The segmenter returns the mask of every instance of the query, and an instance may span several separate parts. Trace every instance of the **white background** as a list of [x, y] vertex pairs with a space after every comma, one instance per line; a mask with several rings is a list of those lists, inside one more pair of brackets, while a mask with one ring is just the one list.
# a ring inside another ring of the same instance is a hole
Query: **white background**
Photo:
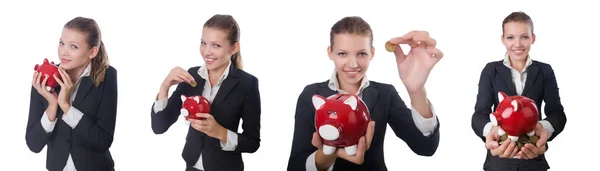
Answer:
[[594, 5], [571, 1], [554, 2], [508, 1], [489, 2], [485, 1], [444, 1], [434, 2], [399, 0], [384, 2], [356, 1], [288, 2], [226, 1], [160, 2], [109, 1], [1, 1], [0, 6], [0, 55], [3, 60], [1, 69], [2, 111], [0, 158], [0, 170], [45, 170], [46, 150], [38, 154], [29, 151], [25, 142], [25, 132], [28, 115], [31, 78], [34, 66], [46, 57], [58, 62], [56, 49], [63, 25], [76, 16], [92, 17], [99, 22], [111, 64], [118, 70], [119, 97], [115, 139], [110, 149], [116, 164], [116, 170], [184, 170], [185, 166], [181, 154], [187, 129], [180, 118], [164, 135], [154, 135], [150, 125], [150, 110], [160, 84], [171, 68], [178, 65], [185, 68], [202, 65], [199, 43], [203, 23], [216, 13], [233, 15], [241, 26], [241, 47], [246, 71], [259, 78], [262, 103], [261, 147], [255, 154], [243, 154], [246, 170], [286, 170], [291, 147], [296, 100], [305, 85], [329, 79], [334, 66], [326, 54], [331, 26], [342, 17], [355, 15], [363, 17], [373, 27], [376, 52], [368, 74], [371, 80], [393, 84], [407, 104], [411, 102], [398, 76], [393, 54], [384, 50], [384, 42], [395, 36], [400, 36], [413, 29], [426, 30], [438, 41], [438, 46], [446, 56], [436, 65], [426, 85], [429, 97], [434, 105], [441, 123], [441, 140], [439, 148], [433, 157], [416, 156], [389, 128], [385, 139], [386, 161], [389, 170], [481, 170], [485, 156], [484, 144], [471, 130], [471, 119], [476, 98], [478, 80], [482, 69], [487, 62], [501, 60], [505, 50], [500, 40], [502, 20], [511, 12], [523, 10], [533, 18], [537, 40], [530, 51], [533, 59], [551, 64], [556, 74], [562, 100], [568, 120], [565, 130], [551, 143], [547, 158], [553, 170], [581, 170], [595, 166], [598, 138], [589, 134], [595, 132], [592, 121], [600, 119], [594, 106], [598, 96], [597, 45], [599, 27], [595, 16], [600, 16]]

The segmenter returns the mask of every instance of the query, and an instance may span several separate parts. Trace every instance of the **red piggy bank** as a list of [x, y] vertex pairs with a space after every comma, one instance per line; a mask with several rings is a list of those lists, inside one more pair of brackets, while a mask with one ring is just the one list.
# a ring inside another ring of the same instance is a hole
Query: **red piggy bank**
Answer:
[[58, 71], [58, 67], [53, 62], [49, 62], [47, 58], [43, 61], [42, 65], [36, 64], [34, 68], [34, 70], [42, 74], [41, 81], [42, 81], [42, 83], [46, 76], [48, 76], [48, 80], [46, 82], [46, 88], [48, 91], [52, 91], [52, 90], [60, 85], [58, 83], [52, 75], [56, 75], [59, 79], [62, 79], [61, 76]]
[[521, 96], [508, 96], [503, 92], [498, 92], [499, 103], [495, 112], [490, 114], [490, 118], [491, 122], [494, 126], [499, 126], [498, 134], [501, 136], [507, 133], [512, 142], [516, 142], [521, 135], [526, 134], [530, 137], [534, 135], [537, 122], [538, 122], [538, 110], [535, 102], [527, 97]]
[[182, 109], [180, 110], [181, 114], [185, 117], [186, 121], [185, 123], [189, 125], [191, 123], [186, 119], [204, 119], [206, 118], [196, 116], [197, 113], [210, 113], [210, 103], [205, 97], [201, 96], [192, 96], [188, 97], [184, 95], [181, 95], [182, 105]]
[[343, 147], [348, 155], [355, 155], [360, 138], [366, 134], [367, 128], [370, 121], [370, 114], [367, 107], [364, 102], [355, 95], [345, 94], [338, 94], [325, 98], [322, 96], [315, 94], [311, 99], [316, 110], [315, 119], [315, 126], [318, 133], [323, 140], [323, 150], [324, 154], [329, 155], [335, 152], [338, 147]]

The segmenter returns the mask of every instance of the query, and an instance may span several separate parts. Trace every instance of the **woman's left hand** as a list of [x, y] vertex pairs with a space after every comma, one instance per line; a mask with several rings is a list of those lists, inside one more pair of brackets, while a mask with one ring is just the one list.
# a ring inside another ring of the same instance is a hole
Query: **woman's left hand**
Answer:
[[56, 77], [58, 76], [54, 75], [53, 75], [55, 79], [61, 87], [60, 92], [58, 96], [58, 104], [64, 113], [66, 114], [71, 106], [70, 103], [70, 94], [72, 90], [74, 84], [69, 76], [63, 68], [59, 67], [58, 71], [62, 79], [62, 80]]
[[199, 113], [195, 116], [206, 118], [207, 119], [202, 120], [192, 119], [188, 119], [188, 121], [190, 121], [192, 127], [197, 130], [206, 134], [211, 137], [219, 139], [221, 142], [225, 143], [227, 140], [227, 129], [220, 125], [214, 118], [211, 114], [205, 113]]
[[535, 146], [531, 144], [527, 144], [521, 148], [519, 154], [518, 152], [518, 157], [522, 159], [533, 159], [546, 152], [547, 147], [546, 144], [549, 134], [544, 128], [543, 130], [543, 125], [542, 125], [538, 122], [535, 129], [535, 135], [539, 137], [538, 141], [537, 141]]

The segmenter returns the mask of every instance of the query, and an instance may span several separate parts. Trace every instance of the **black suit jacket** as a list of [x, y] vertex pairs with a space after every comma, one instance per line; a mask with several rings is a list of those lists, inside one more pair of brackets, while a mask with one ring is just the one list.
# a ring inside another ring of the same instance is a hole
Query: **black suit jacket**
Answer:
[[[244, 169], [241, 153], [253, 153], [260, 147], [260, 116], [261, 118], [260, 96], [258, 86], [258, 79], [252, 75], [244, 71], [232, 66], [229, 74], [222, 84], [214, 100], [211, 104], [211, 114], [220, 125], [234, 132], [237, 132], [240, 120], [243, 119], [243, 133], [238, 133], [238, 144], [234, 151], [223, 151], [220, 145], [220, 140], [216, 139], [196, 130], [190, 125], [182, 155], [189, 169], [197, 162], [201, 153], [205, 171], [240, 171]], [[152, 128], [155, 134], [161, 134], [167, 131], [172, 124], [177, 121], [182, 105], [180, 96], [183, 94], [189, 96], [202, 95], [205, 82], [198, 74], [199, 67], [193, 67], [187, 71], [194, 77], [198, 85], [193, 88], [187, 83], [180, 83], [169, 98], [165, 109], [157, 113], [151, 109]]]
[[[547, 117], [543, 120], [549, 121], [555, 130], [551, 137], [547, 141], [552, 141], [555, 137], [563, 131], [567, 120], [560, 99], [557, 83], [553, 69], [549, 64], [544, 63], [534, 60], [531, 65], [527, 68], [527, 76], [522, 95], [534, 100], [541, 114], [541, 106], [542, 102], [546, 103], [544, 110]], [[488, 63], [482, 71], [479, 83], [479, 88], [475, 107], [475, 111], [472, 117], [472, 126], [474, 133], [485, 142], [485, 137], [482, 136], [484, 127], [490, 121], [489, 116], [493, 108], [494, 112], [498, 104], [498, 92], [502, 91], [509, 96], [517, 95], [511, 73], [509, 68], [504, 65], [502, 60]], [[549, 167], [543, 154], [532, 160], [510, 159], [504, 159], [496, 156], [492, 156], [489, 150], [487, 150], [487, 156], [484, 165], [484, 169], [502, 167], [519, 168], [528, 167], [540, 167], [548, 169]], [[539, 113], [539, 120], [542, 120], [542, 115]]]
[[[412, 118], [411, 110], [406, 105], [392, 85], [370, 81], [370, 85], [363, 90], [363, 96], [362, 100], [366, 103], [371, 115], [371, 119], [376, 122], [374, 133], [370, 148], [366, 151], [363, 165], [357, 165], [343, 159], [337, 159], [332, 170], [349, 171], [356, 170], [383, 171], [387, 170], [384, 159], [384, 138], [388, 123], [398, 138], [406, 142], [413, 152], [419, 155], [426, 156], [432, 156], [437, 149], [439, 142], [439, 123], [431, 135], [425, 136], [416, 126]], [[287, 170], [300, 171], [306, 170], [305, 164], [308, 157], [318, 149], [311, 144], [314, 131], [316, 131], [314, 122], [315, 110], [311, 99], [314, 94], [318, 94], [322, 96], [327, 97], [336, 93], [328, 87], [328, 81], [309, 85], [305, 87], [298, 99], [296, 108], [294, 134], [292, 147]]]
[[47, 145], [47, 155], [46, 168], [51, 171], [62, 171], [66, 164], [70, 152], [74, 163], [77, 170], [88, 171], [105, 171], [114, 170], [114, 163], [109, 149], [112, 144], [116, 121], [117, 103], [117, 70], [110, 65], [105, 74], [105, 80], [97, 87], [94, 86], [90, 77], [82, 77], [77, 94], [72, 105], [84, 114], [77, 126], [73, 129], [62, 120], [64, 112], [58, 107], [56, 123], [52, 132], [46, 133], [41, 124], [40, 120], [48, 105], [48, 102], [32, 86], [30, 102], [29, 116], [26, 133], [26, 143], [31, 151], [38, 153]]

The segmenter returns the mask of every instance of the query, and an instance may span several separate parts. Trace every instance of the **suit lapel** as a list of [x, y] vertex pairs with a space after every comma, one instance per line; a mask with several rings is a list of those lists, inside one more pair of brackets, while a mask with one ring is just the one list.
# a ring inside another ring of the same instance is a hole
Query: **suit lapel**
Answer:
[[229, 94], [235, 86], [239, 83], [239, 79], [237, 73], [238, 69], [232, 66], [230, 69], [230, 71], [229, 75], [223, 82], [217, 93], [217, 94], [211, 105], [211, 106], [215, 106], [222, 102]]
[[510, 91], [504, 93], [506, 93], [509, 95], [516, 95], [516, 88], [512, 78], [512, 75], [510, 69], [503, 65], [497, 67], [498, 72], [502, 80], [501, 82], [505, 85], [504, 86]]
[[74, 100], [72, 105], [74, 106], [80, 103], [88, 93], [91, 88], [93, 87], [93, 83], [90, 77], [82, 77], [80, 81], [81, 81], [77, 91], [76, 96]]
[[534, 81], [536, 80], [536, 76], [538, 75], [539, 67], [540, 66], [536, 65], [533, 64], [529, 66], [527, 70], [527, 76], [524, 89], [523, 90], [522, 95], [525, 95], [531, 87], [532, 86]]
[[363, 90], [363, 97], [362, 99], [365, 103], [366, 104], [369, 111], [371, 114], [373, 111], [373, 109], [376, 102], [376, 100], [378, 96], [378, 89], [374, 87], [371, 85]]

